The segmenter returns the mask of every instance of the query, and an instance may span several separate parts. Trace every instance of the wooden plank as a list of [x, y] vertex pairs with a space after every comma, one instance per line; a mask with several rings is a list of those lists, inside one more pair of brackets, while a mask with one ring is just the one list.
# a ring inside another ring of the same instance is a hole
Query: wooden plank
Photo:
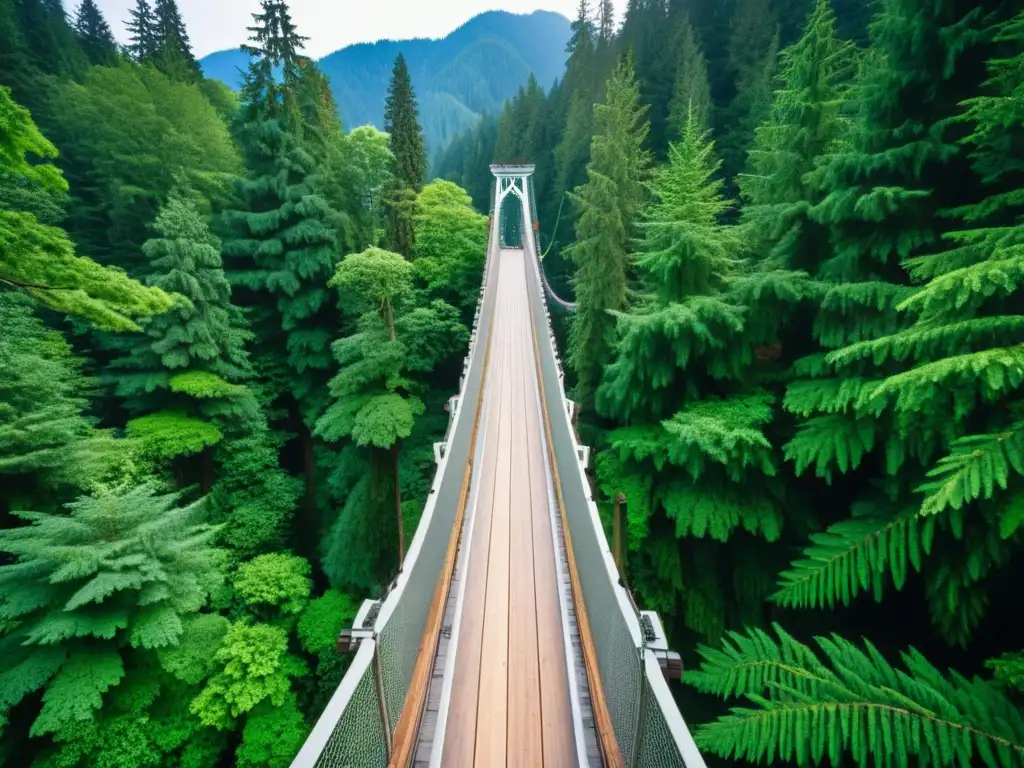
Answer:
[[490, 374], [485, 386], [491, 390], [486, 401], [489, 414], [479, 478], [481, 485], [476, 508], [470, 512], [475, 516], [472, 540], [465, 576], [467, 581], [462, 613], [452, 691], [446, 728], [442, 764], [447, 765], [472, 765], [476, 739], [477, 699], [481, 658], [483, 622], [486, 591], [486, 572], [489, 555], [491, 516], [494, 491], [494, 472], [501, 429], [500, 416], [502, 400], [507, 396], [503, 384], [507, 361], [506, 346], [501, 338], [506, 329], [500, 320], [500, 301], [496, 304], [491, 333], [492, 355]]
[[508, 717], [508, 751], [506, 764], [510, 767], [534, 768], [545, 764], [542, 740], [540, 678], [537, 625], [538, 590], [550, 589], [549, 584], [535, 584], [534, 549], [534, 515], [528, 442], [539, 439], [539, 432], [529, 433], [525, 413], [536, 404], [530, 397], [531, 351], [524, 342], [528, 320], [522, 259], [516, 254], [508, 259], [510, 289], [514, 289], [514, 300], [510, 307], [516, 331], [514, 341], [513, 423], [512, 428], [510, 546], [512, 569], [510, 579], [509, 616]]
[[[521, 335], [523, 343], [529, 350], [531, 364], [528, 376], [529, 398], [524, 416], [529, 434], [528, 449], [531, 501], [534, 518], [534, 562], [537, 588], [538, 646], [541, 679], [540, 690], [545, 764], [553, 767], [574, 764], [574, 740], [563, 632], [558, 594], [559, 589], [549, 507], [547, 479], [542, 448], [541, 427], [537, 407], [540, 392], [534, 355], [532, 314], [528, 314], [526, 327]], [[524, 288], [526, 263], [524, 258]]]
[[[495, 469], [495, 487], [491, 526], [491, 541], [488, 565], [478, 704], [475, 765], [496, 766], [506, 763], [507, 735], [508, 686], [509, 580], [509, 518], [510, 510], [512, 397], [504, 397], [501, 409], [502, 432], [497, 449], [497, 463]], [[505, 355], [511, 355], [513, 341], [509, 319], [510, 305], [507, 255], [503, 253], [499, 271], [498, 290], [501, 320], [506, 330], [501, 337]], [[502, 378], [509, 380], [514, 372], [510, 367]]]

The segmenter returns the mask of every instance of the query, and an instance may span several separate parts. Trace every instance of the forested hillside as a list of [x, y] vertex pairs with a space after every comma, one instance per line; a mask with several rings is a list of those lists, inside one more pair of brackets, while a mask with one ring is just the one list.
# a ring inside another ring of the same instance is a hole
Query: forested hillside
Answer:
[[479, 211], [489, 205], [488, 162], [534, 161], [539, 223], [548, 279], [578, 310], [561, 327], [584, 440], [596, 448], [591, 482], [610, 519], [614, 496], [626, 496], [626, 581], [641, 606], [659, 611], [689, 671], [677, 694], [710, 766], [745, 761], [779, 765], [1018, 766], [1024, 762], [1024, 637], [1017, 591], [1024, 575], [1024, 449], [1020, 389], [1024, 381], [1021, 284], [1024, 266], [1024, 14], [1011, 0], [630, 0], [620, 27], [609, 2], [581, 0], [563, 78], [550, 91], [531, 83], [496, 117], [452, 142], [436, 173], [469, 189]]
[[[482, 115], [496, 114], [532, 73], [545, 88], [554, 84], [564, 70], [564, 47], [570, 36], [569, 21], [557, 13], [539, 11], [526, 15], [491, 10], [474, 17], [442, 39], [390, 40], [350, 45], [317, 61], [318, 68], [330, 79], [332, 92], [345, 126], [352, 127], [370, 124], [382, 129], [384, 122], [384, 100], [394, 59], [401, 52], [418, 87], [422, 126], [432, 155], [446, 147], [452, 137], [475, 126]], [[222, 51], [203, 58], [199, 63], [207, 77], [219, 79], [236, 89], [249, 60], [244, 51]]]
[[261, 0], [240, 94], [202, 76], [175, 0], [136, 0], [130, 47], [121, 51], [93, 0], [84, 0], [69, 19], [56, 0], [0, 0], [0, 764], [8, 766], [287, 766], [343, 675], [348, 660], [334, 650], [339, 629], [393, 578], [417, 524], [434, 471], [433, 445], [447, 426], [446, 400], [457, 388], [482, 270], [487, 224], [461, 189], [444, 181], [424, 185], [426, 158], [413, 85], [402, 59], [394, 64], [383, 132], [368, 126], [344, 134], [324, 73], [301, 53], [303, 40], [282, 0]]

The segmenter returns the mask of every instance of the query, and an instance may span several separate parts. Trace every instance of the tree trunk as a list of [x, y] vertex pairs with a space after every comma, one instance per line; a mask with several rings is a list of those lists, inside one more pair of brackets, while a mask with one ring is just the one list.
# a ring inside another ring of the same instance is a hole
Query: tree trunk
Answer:
[[386, 313], [388, 325], [390, 340], [394, 341], [396, 337], [395, 327], [393, 313], [393, 309], [390, 301], [386, 301]]
[[315, 471], [312, 436], [308, 427], [304, 421], [300, 421], [301, 425], [300, 429], [302, 448], [306, 495], [305, 503], [307, 510], [308, 519], [312, 523], [317, 516], [316, 509]]
[[204, 496], [209, 493], [212, 486], [213, 476], [213, 470], [212, 449], [208, 447], [203, 451], [202, 462], [201, 492]]
[[396, 441], [392, 448], [394, 464], [394, 493], [398, 531], [398, 566], [400, 571], [404, 562], [405, 547], [404, 540], [404, 528], [402, 511], [399, 469], [399, 443]]

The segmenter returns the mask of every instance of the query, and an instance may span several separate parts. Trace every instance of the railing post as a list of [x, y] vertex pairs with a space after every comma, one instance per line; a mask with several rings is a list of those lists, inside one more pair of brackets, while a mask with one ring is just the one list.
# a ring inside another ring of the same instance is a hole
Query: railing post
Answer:
[[617, 493], [614, 498], [613, 515], [613, 555], [622, 583], [626, 584], [625, 559], [623, 555], [622, 528], [622, 516], [621, 505], [626, 502], [626, 496], [621, 493]]
[[380, 655], [380, 647], [379, 643], [375, 643], [373, 661], [373, 672], [379, 706], [379, 711], [384, 729], [386, 750], [389, 761], [393, 752], [394, 746], [393, 737], [383, 684], [383, 678]]

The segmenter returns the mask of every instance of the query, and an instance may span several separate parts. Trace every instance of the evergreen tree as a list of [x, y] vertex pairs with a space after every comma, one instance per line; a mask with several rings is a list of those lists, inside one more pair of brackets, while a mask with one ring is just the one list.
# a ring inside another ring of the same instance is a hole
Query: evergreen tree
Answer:
[[302, 43], [283, 3], [264, 0], [261, 14], [254, 14], [252, 43], [247, 49], [253, 57], [243, 88], [244, 105], [239, 116], [239, 133], [248, 174], [237, 186], [244, 208], [225, 213], [232, 234], [223, 243], [232, 282], [251, 291], [248, 301], [255, 304], [262, 293], [273, 299], [273, 313], [256, 319], [258, 330], [265, 343], [273, 343], [297, 377], [290, 388], [306, 413], [315, 413], [319, 406], [313, 397], [326, 381], [326, 370], [331, 366], [330, 343], [336, 321], [326, 285], [340, 256], [336, 234], [342, 225], [336, 212], [321, 195], [324, 181], [317, 168], [316, 160], [304, 142], [298, 91], [300, 75], [298, 53]]
[[216, 531], [199, 523], [200, 506], [176, 507], [177, 496], [157, 496], [146, 486], [128, 490], [109, 490], [68, 504], [69, 514], [18, 512], [30, 525], [0, 532], [0, 547], [18, 559], [0, 567], [0, 612], [8, 629], [2, 640], [3, 711], [46, 684], [42, 707], [31, 728], [34, 736], [52, 734], [59, 742], [73, 739], [76, 731], [94, 720], [105, 692], [119, 684], [125, 675], [125, 659], [132, 649], [158, 649], [176, 646], [183, 640], [185, 621], [199, 612], [222, 579], [219, 552], [210, 544]]
[[628, 4], [620, 36], [620, 46], [629, 51], [633, 61], [637, 80], [640, 90], [640, 103], [647, 106], [650, 125], [647, 144], [654, 157], [660, 160], [666, 155], [668, 141], [668, 122], [673, 94], [673, 84], [678, 68], [678, 56], [674, 46], [674, 26], [668, 15], [668, 7], [664, 0], [635, 0]]
[[128, 52], [135, 61], [140, 63], [150, 61], [157, 53], [160, 47], [160, 29], [157, 16], [147, 0], [136, 0], [136, 6], [130, 10], [130, 19], [125, 25], [129, 33], [130, 43], [127, 47]]
[[631, 227], [644, 197], [644, 182], [648, 174], [649, 154], [642, 148], [647, 135], [646, 110], [639, 105], [639, 92], [631, 64], [626, 60], [618, 66], [609, 82], [604, 103], [594, 106], [594, 132], [587, 169], [587, 183], [574, 191], [573, 198], [581, 210], [576, 229], [576, 243], [568, 250], [577, 268], [573, 282], [578, 307], [571, 330], [569, 360], [578, 377], [578, 397], [586, 408], [590, 408], [604, 367], [610, 360], [615, 341], [614, 313], [626, 308], [629, 292]]
[[[986, 273], [989, 258], [1003, 249], [983, 234], [950, 235], [959, 248], [935, 254], [953, 224], [943, 211], [972, 206], [982, 199], [967, 152], [958, 145], [960, 101], [978, 93], [985, 59], [992, 53], [990, 23], [1008, 10], [1005, 3], [948, 2], [937, 5], [911, 0], [887, 0], [872, 27], [873, 46], [856, 91], [860, 111], [851, 136], [810, 178], [823, 200], [810, 211], [811, 219], [829, 227], [832, 256], [820, 265], [819, 274], [836, 282], [825, 294], [815, 328], [818, 342], [827, 352], [797, 363], [800, 378], [789, 386], [785, 407], [803, 418], [798, 434], [785, 448], [798, 473], [809, 472], [838, 486], [852, 502], [850, 519], [836, 522], [782, 578], [775, 599], [785, 605], [806, 606], [844, 604], [869, 588], [880, 601], [888, 584], [902, 589], [910, 572], [923, 570], [926, 598], [938, 633], [948, 641], [965, 645], [987, 608], [984, 579], [1011, 556], [1015, 542], [999, 537], [1000, 504], [982, 505], [970, 515], [956, 493], [958, 470], [987, 452], [985, 438], [956, 440], [1010, 424], [1017, 369], [997, 297], [1006, 290], [971, 282], [961, 267]], [[920, 518], [921, 496], [915, 492], [938, 457], [948, 453], [928, 489], [928, 510], [944, 513]], [[910, 286], [906, 269], [912, 279], [933, 281], [917, 290]], [[972, 494], [986, 495], [980, 477]], [[919, 42], [910, 49], [904, 43], [910, 36]], [[889, 555], [878, 560], [875, 547]], [[950, 483], [944, 497], [940, 481]]]
[[668, 127], [669, 139], [674, 140], [680, 137], [687, 122], [689, 113], [693, 111], [698, 127], [703, 131], [710, 131], [712, 127], [713, 106], [708, 78], [707, 63], [701, 45], [687, 16], [684, 12], [679, 19], [679, 30], [675, 43], [678, 47], [678, 68], [676, 73], [674, 91], [669, 110]]
[[615, 35], [615, 12], [614, 5], [612, 0], [600, 0], [600, 9], [598, 27], [598, 39], [600, 44], [604, 46], [610, 46], [614, 39]]
[[0, 323], [4, 330], [0, 337], [0, 439], [0, 515], [15, 503], [31, 505], [48, 501], [43, 494], [53, 494], [63, 486], [78, 486], [87, 480], [85, 443], [92, 435], [92, 427], [84, 412], [87, 402], [82, 396], [85, 386], [80, 364], [72, 355], [69, 346], [56, 332], [46, 330], [33, 314], [31, 300], [12, 292], [0, 292]]
[[735, 94], [722, 115], [721, 124], [728, 127], [723, 131], [722, 148], [725, 173], [729, 179], [744, 168], [747, 152], [751, 147], [756, 129], [768, 115], [772, 102], [773, 79], [776, 72], [780, 35], [778, 22], [767, 0], [738, 0], [731, 22], [731, 29], [728, 47], [728, 65], [734, 76]]
[[154, 223], [155, 236], [142, 247], [150, 265], [149, 283], [177, 297], [173, 309], [145, 323], [145, 335], [128, 341], [128, 355], [110, 364], [108, 377], [116, 394], [123, 398], [129, 412], [137, 417], [128, 423], [129, 433], [141, 436], [147, 450], [164, 460], [199, 452], [204, 453], [202, 491], [208, 491], [212, 483], [212, 447], [220, 441], [227, 426], [241, 431], [258, 416], [254, 399], [240, 383], [252, 373], [244, 345], [248, 335], [241, 330], [241, 318], [230, 302], [231, 290], [222, 267], [219, 241], [212, 236], [193, 205], [179, 194], [171, 197]]
[[389, 218], [388, 241], [392, 250], [408, 258], [412, 256], [414, 235], [412, 221], [415, 210], [415, 197], [422, 187], [426, 173], [427, 159], [424, 141], [418, 120], [418, 109], [406, 61], [400, 52], [395, 61], [385, 107], [384, 130], [389, 136], [393, 158], [392, 185], [388, 198]]
[[93, 0], [82, 0], [77, 10], [74, 24], [74, 28], [83, 50], [90, 62], [95, 65], [106, 65], [114, 63], [117, 57], [117, 47], [111, 30], [107, 22]]
[[748, 159], [747, 172], [737, 179], [745, 203], [742, 218], [749, 245], [754, 253], [776, 265], [815, 273], [820, 262], [828, 250], [828, 232], [822, 225], [809, 219], [809, 205], [822, 202], [820, 191], [811, 188], [808, 178], [820, 157], [837, 149], [848, 121], [842, 114], [854, 73], [855, 55], [852, 45], [837, 39], [835, 33], [835, 17], [828, 0], [818, 0], [801, 40], [781, 53], [780, 89], [776, 93], [770, 116], [757, 130], [754, 144]]
[[157, 37], [154, 61], [158, 67], [174, 81], [197, 82], [202, 79], [201, 71], [198, 62], [192, 52], [189, 37], [178, 7], [176, 0], [155, 0], [154, 11]]

